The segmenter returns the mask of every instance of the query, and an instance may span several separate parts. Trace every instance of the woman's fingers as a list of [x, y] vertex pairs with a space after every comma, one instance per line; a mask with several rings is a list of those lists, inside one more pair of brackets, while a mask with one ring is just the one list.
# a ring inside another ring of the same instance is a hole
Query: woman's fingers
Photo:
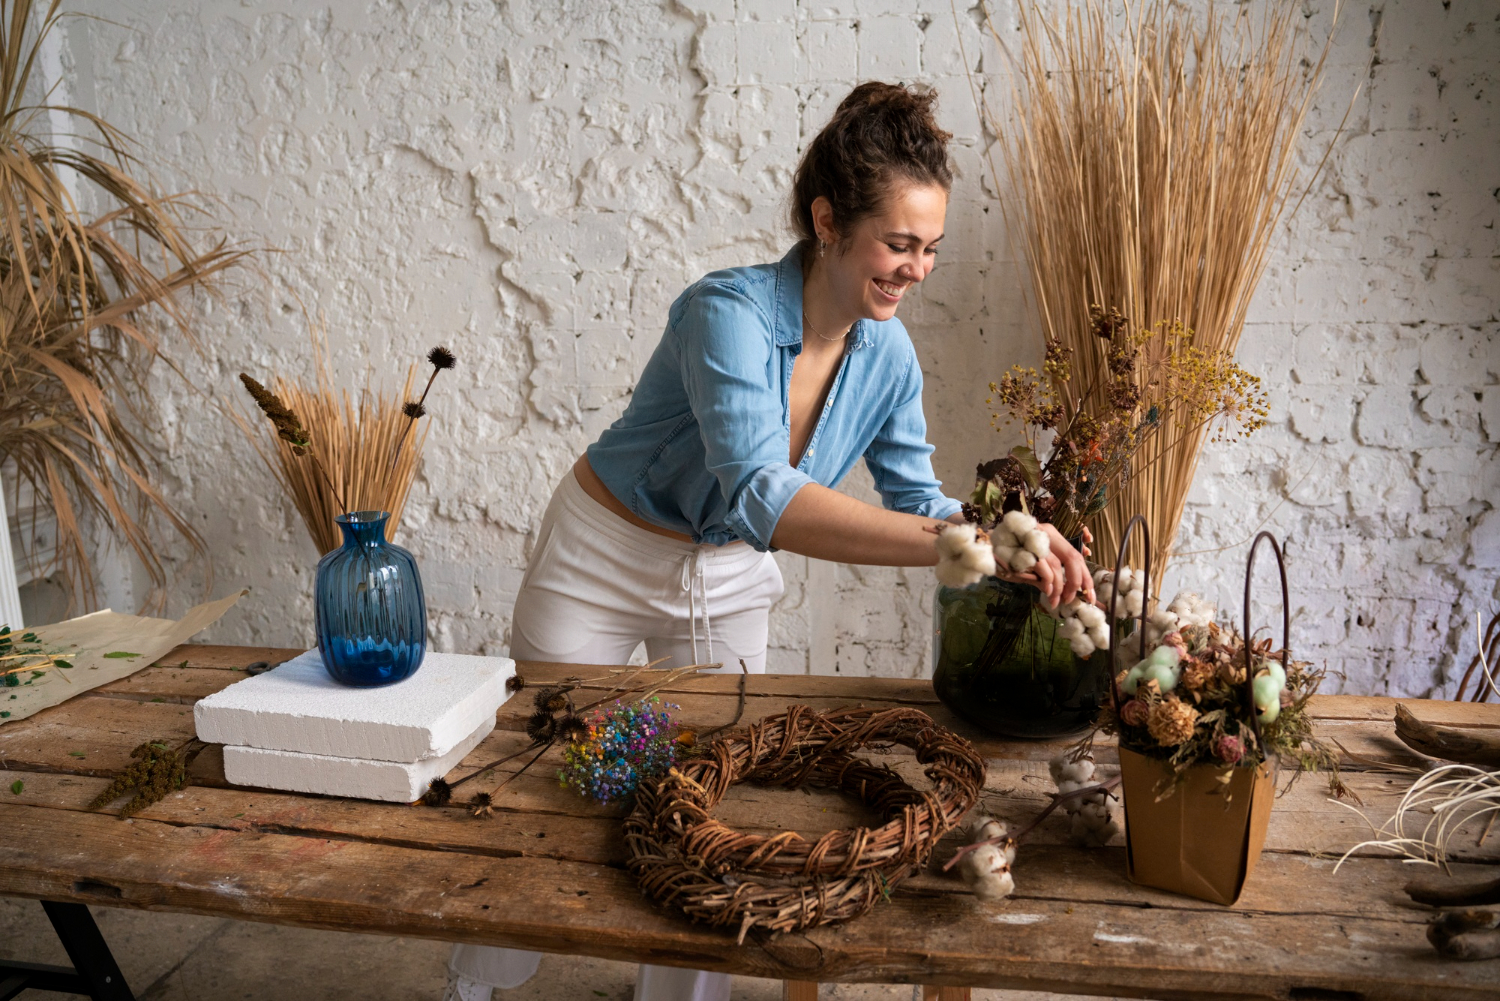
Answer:
[[1041, 585], [1041, 590], [1048, 605], [1054, 608], [1058, 605], [1056, 594], [1059, 589], [1060, 577], [1056, 558], [1050, 555], [1036, 562], [1034, 569]]

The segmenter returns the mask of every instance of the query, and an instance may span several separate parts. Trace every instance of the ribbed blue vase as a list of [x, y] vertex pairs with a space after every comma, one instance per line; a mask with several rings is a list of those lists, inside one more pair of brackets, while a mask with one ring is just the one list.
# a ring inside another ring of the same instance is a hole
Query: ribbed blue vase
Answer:
[[388, 512], [362, 511], [336, 517], [343, 533], [343, 546], [325, 555], [318, 565], [315, 588], [317, 642], [326, 669], [336, 681], [350, 686], [373, 687], [401, 681], [416, 671], [424, 658], [426, 641], [426, 605], [420, 576], [412, 553], [384, 539]]

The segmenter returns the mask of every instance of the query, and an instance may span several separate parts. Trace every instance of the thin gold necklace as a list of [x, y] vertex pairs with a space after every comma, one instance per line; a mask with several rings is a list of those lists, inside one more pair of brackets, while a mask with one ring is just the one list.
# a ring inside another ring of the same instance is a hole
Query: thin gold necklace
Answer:
[[804, 326], [811, 330], [818, 337], [823, 340], [831, 342], [836, 342], [844, 340], [852, 329], [852, 325], [840, 335], [836, 337], [831, 337], [824, 335], [812, 325], [804, 308], [802, 312]]

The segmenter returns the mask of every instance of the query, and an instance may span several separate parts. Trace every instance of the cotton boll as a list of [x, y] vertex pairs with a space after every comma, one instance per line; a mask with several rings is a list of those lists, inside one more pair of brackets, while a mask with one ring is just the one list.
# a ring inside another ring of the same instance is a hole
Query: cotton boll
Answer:
[[992, 817], [981, 815], [970, 825], [971, 841], [985, 841], [1005, 837], [1008, 833], [1008, 827], [1004, 822]]
[[1036, 556], [1029, 551], [1024, 549], [1017, 551], [1010, 561], [1010, 565], [1012, 569], [1023, 573], [1029, 571], [1035, 567], [1038, 561]]
[[1176, 668], [1158, 663], [1153, 663], [1144, 670], [1142, 681], [1156, 681], [1160, 691], [1164, 694], [1173, 690], [1178, 682], [1179, 678], [1179, 673]]
[[1271, 677], [1275, 678], [1277, 683], [1278, 689], [1285, 688], [1286, 682], [1285, 672], [1280, 662], [1274, 660], [1266, 662], [1265, 669]]
[[1097, 649], [1094, 643], [1089, 639], [1087, 635], [1083, 635], [1070, 640], [1070, 647], [1075, 656], [1081, 659], [1087, 659], [1091, 657]]
[[984, 575], [966, 568], [963, 564], [954, 559], [944, 559], [938, 563], [934, 571], [940, 584], [952, 588], [962, 588], [978, 582]]
[[1037, 526], [1037, 521], [1034, 517], [1019, 510], [1015, 510], [1006, 513], [1002, 520], [1003, 526], [1018, 538], [1022, 539]]
[[1124, 610], [1127, 617], [1136, 617], [1140, 615], [1144, 605], [1144, 600], [1142, 592], [1138, 591], [1133, 591], [1125, 598], [1124, 605]]
[[966, 549], [959, 557], [960, 564], [966, 569], [984, 576], [993, 575], [997, 568], [993, 553], [989, 547], [982, 544], [975, 544]]
[[1008, 865], [1005, 869], [995, 872], [976, 881], [973, 886], [976, 897], [981, 900], [988, 903], [999, 902], [1009, 897], [1014, 891], [1015, 887], [1013, 875]]
[[1080, 620], [1075, 618], [1063, 619], [1057, 628], [1057, 635], [1069, 641], [1086, 635], [1086, 629]]
[[968, 523], [946, 525], [938, 535], [935, 542], [936, 548], [942, 556], [957, 557], [965, 550], [975, 544], [977, 533], [976, 526]]
[[1141, 665], [1137, 665], [1128, 671], [1124, 680], [1121, 684], [1121, 689], [1127, 694], [1132, 695], [1136, 694], [1139, 684], [1143, 677], [1145, 668]]
[[1085, 787], [1089, 784], [1081, 781], [1076, 781], [1070, 778], [1065, 778], [1056, 783], [1059, 793], [1063, 795], [1067, 795]]
[[1107, 625], [1102, 624], [1088, 629], [1086, 635], [1096, 648], [1105, 650], [1109, 649], [1110, 639], [1109, 629]]
[[997, 543], [992, 550], [994, 558], [998, 566], [1009, 567], [1018, 551], [1016, 546], [1002, 546]]
[[1092, 580], [1096, 588], [1103, 583], [1112, 578], [1112, 573], [1104, 569], [1097, 569], [1092, 576]]
[[1097, 583], [1095, 587], [1095, 593], [1097, 598], [1106, 610], [1110, 607], [1114, 593], [1113, 583], [1107, 582]]
[[963, 856], [960, 866], [962, 876], [980, 899], [989, 902], [1005, 899], [1014, 889], [1013, 877], [1004, 852], [997, 846], [985, 845], [970, 852]]
[[1129, 566], [1120, 569], [1115, 582], [1117, 586], [1125, 590], [1130, 590], [1133, 578], [1133, 572]]
[[1023, 544], [1028, 551], [1032, 553], [1039, 559], [1045, 558], [1050, 552], [1050, 540], [1044, 531], [1037, 529], [1026, 534], [1023, 539]]
[[1076, 609], [1076, 616], [1087, 628], [1092, 629], [1096, 627], [1105, 625], [1106, 621], [1105, 613], [1097, 607], [1089, 604], [1081, 604]]

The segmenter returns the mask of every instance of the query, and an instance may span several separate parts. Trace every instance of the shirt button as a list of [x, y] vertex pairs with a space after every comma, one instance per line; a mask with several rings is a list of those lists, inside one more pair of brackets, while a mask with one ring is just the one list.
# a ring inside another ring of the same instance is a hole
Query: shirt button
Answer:
[[814, 456], [815, 452], [815, 449], [809, 448], [806, 455], [810, 458]]

